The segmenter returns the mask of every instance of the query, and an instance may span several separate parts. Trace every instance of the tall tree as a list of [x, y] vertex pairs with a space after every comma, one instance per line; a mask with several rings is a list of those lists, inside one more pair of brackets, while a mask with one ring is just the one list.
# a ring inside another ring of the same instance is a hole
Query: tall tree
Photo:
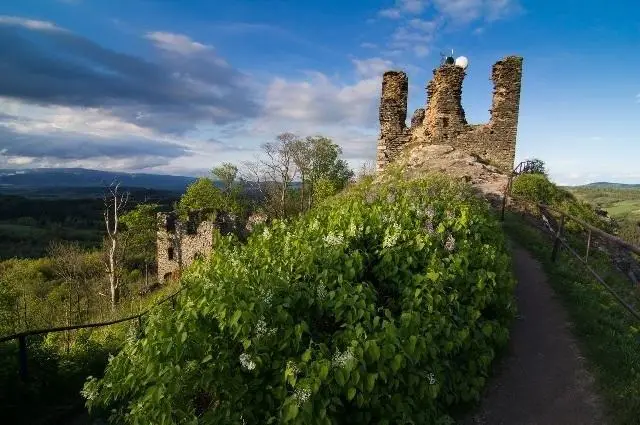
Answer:
[[[348, 166], [347, 162], [340, 158], [342, 154], [342, 149], [329, 138], [322, 136], [310, 136], [305, 139], [310, 146], [311, 154], [311, 162], [309, 174], [309, 182], [313, 191], [313, 186], [321, 179], [325, 179], [331, 182], [336, 192], [343, 189], [354, 174], [352, 170]], [[312, 202], [310, 198], [309, 202], [310, 206]], [[324, 194], [327, 186], [323, 190]]]
[[226, 162], [217, 167], [215, 167], [211, 170], [211, 174], [222, 182], [223, 186], [223, 193], [228, 194], [232, 190], [232, 186], [236, 179], [238, 174], [238, 168], [236, 165]]
[[[305, 188], [307, 190], [309, 174], [312, 168], [313, 153], [311, 143], [307, 140], [300, 139], [296, 138], [292, 144], [292, 159], [300, 174], [301, 179], [300, 198], [300, 210], [304, 211], [307, 204], [305, 197]], [[306, 190], [307, 194], [307, 197], [311, 197], [310, 191]]]
[[121, 237], [119, 225], [121, 216], [123, 213], [129, 198], [129, 192], [119, 192], [120, 183], [113, 182], [106, 190], [104, 197], [104, 221], [107, 233], [107, 258], [105, 262], [107, 272], [109, 279], [109, 284], [111, 305], [113, 311], [120, 299], [120, 285], [122, 254], [126, 245], [126, 241]]
[[155, 266], [156, 258], [157, 218], [158, 204], [147, 204], [143, 203], [138, 205], [132, 210], [123, 215], [121, 219], [122, 223], [126, 226], [126, 230], [128, 245], [127, 257], [135, 263], [142, 263], [144, 269], [145, 283], [145, 287], [149, 287], [149, 268]]
[[194, 210], [200, 210], [208, 214], [212, 214], [219, 210], [224, 209], [227, 207], [222, 191], [216, 187], [214, 183], [210, 178], [203, 177], [190, 184], [178, 203], [178, 211], [181, 217], [185, 218], [188, 212]]

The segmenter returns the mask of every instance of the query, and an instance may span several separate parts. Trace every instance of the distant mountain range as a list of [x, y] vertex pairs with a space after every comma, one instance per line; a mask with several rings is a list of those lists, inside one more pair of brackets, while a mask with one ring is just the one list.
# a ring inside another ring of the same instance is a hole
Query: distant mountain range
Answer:
[[22, 191], [29, 192], [34, 190], [57, 189], [103, 188], [116, 180], [121, 183], [121, 188], [134, 188], [167, 191], [183, 193], [187, 186], [197, 179], [193, 177], [152, 174], [114, 172], [77, 168], [37, 168], [33, 169], [0, 169], [0, 192], [9, 192], [14, 193]]

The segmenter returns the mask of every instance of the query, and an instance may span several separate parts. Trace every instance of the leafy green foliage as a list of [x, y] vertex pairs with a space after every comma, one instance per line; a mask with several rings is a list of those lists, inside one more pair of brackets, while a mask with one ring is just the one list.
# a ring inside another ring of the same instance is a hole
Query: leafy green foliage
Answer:
[[524, 170], [523, 171], [527, 173], [540, 174], [547, 176], [547, 172], [545, 162], [540, 159], [535, 159], [529, 160], [529, 161], [526, 165]]
[[531, 201], [550, 205], [560, 201], [561, 193], [558, 187], [547, 179], [543, 174], [533, 173], [529, 174], [522, 174], [514, 178], [512, 185], [512, 194], [515, 196], [523, 197]]
[[238, 167], [231, 163], [224, 163], [219, 166], [215, 167], [211, 170], [211, 174], [216, 177], [222, 182], [223, 186], [223, 192], [226, 193], [230, 191], [235, 181], [238, 174]]
[[448, 410], [457, 403], [478, 399], [495, 352], [508, 338], [508, 326], [513, 316], [513, 277], [502, 231], [485, 203], [475, 198], [468, 187], [436, 177], [417, 182], [396, 181], [380, 186], [361, 184], [328, 200], [294, 222], [278, 221], [251, 236], [242, 247], [222, 238], [208, 261], [195, 263], [184, 275], [182, 282], [189, 289], [180, 297], [178, 309], [163, 308], [150, 317], [143, 339], [129, 341], [110, 363], [102, 379], [88, 379], [84, 391], [89, 409], [110, 412], [115, 423], [182, 423], [341, 424], [446, 423]]
[[237, 213], [241, 212], [242, 208], [236, 197], [237, 193], [231, 188], [229, 193], [223, 193], [210, 178], [199, 178], [187, 188], [187, 190], [178, 203], [177, 210], [182, 218], [186, 219], [189, 211], [200, 210], [211, 215], [217, 211], [224, 211], [230, 213]]
[[332, 196], [337, 192], [337, 188], [332, 180], [323, 177], [316, 181], [313, 187], [313, 198], [314, 202], [318, 203]]
[[309, 147], [311, 159], [309, 169], [309, 180], [312, 187], [315, 183], [321, 179], [330, 180], [337, 190], [343, 189], [354, 174], [344, 159], [340, 158], [342, 152], [341, 147], [328, 138], [322, 136], [306, 137], [306, 142]]
[[185, 217], [190, 210], [203, 210], [208, 212], [212, 212], [221, 209], [225, 208], [225, 201], [221, 190], [215, 186], [214, 182], [209, 178], [200, 178], [189, 186], [178, 203], [177, 209], [180, 214]]
[[121, 221], [125, 225], [126, 229], [124, 237], [127, 245], [124, 261], [131, 268], [136, 268], [148, 276], [148, 267], [155, 265], [156, 257], [157, 218], [158, 204], [138, 204], [135, 208], [121, 217]]
[[[612, 225], [596, 214], [592, 206], [585, 202], [579, 200], [570, 192], [559, 187], [549, 180], [545, 175], [537, 173], [520, 174], [513, 180], [511, 193], [514, 197], [534, 203], [542, 203], [563, 211], [587, 223], [609, 232], [613, 231]], [[567, 225], [567, 229], [574, 231], [581, 230], [581, 226], [571, 220]], [[536, 212], [536, 208], [532, 208], [532, 212]]]

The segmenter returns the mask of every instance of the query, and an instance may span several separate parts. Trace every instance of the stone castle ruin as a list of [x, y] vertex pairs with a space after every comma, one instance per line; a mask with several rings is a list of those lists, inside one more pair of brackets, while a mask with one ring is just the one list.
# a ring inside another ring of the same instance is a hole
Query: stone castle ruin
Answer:
[[212, 249], [215, 225], [213, 221], [203, 220], [201, 214], [195, 212], [190, 214], [186, 223], [179, 220], [176, 212], [158, 213], [157, 250], [157, 264], [158, 282], [163, 283], [169, 280], [177, 280], [182, 270], [197, 259], [206, 257]]
[[467, 123], [461, 101], [463, 80], [466, 74], [464, 68], [448, 61], [433, 71], [434, 77], [427, 86], [427, 108], [419, 108], [414, 112], [409, 129], [406, 125], [408, 93], [408, 79], [406, 73], [399, 71], [386, 71], [383, 76], [381, 101], [379, 113], [380, 125], [380, 134], [377, 153], [377, 172], [381, 171], [391, 162], [398, 157], [407, 144], [418, 145], [447, 145], [477, 157], [483, 162], [494, 166], [499, 170], [507, 173], [511, 171], [514, 165], [523, 58], [515, 56], [509, 56], [493, 64], [492, 77], [494, 85], [491, 115], [488, 123], [474, 125]]
[[[219, 232], [222, 236], [232, 233], [242, 240], [246, 239], [249, 233], [258, 225], [265, 223], [267, 219], [266, 215], [257, 212], [247, 218], [245, 227], [239, 226], [239, 218], [233, 214], [220, 211], [215, 212], [201, 210], [189, 212], [187, 221], [180, 221], [176, 212], [164, 213], [158, 213], [157, 246], [157, 277], [159, 283], [164, 283], [170, 280], [178, 280], [182, 271], [197, 259], [207, 257], [213, 249], [214, 233]], [[210, 219], [213, 215], [215, 219]]]

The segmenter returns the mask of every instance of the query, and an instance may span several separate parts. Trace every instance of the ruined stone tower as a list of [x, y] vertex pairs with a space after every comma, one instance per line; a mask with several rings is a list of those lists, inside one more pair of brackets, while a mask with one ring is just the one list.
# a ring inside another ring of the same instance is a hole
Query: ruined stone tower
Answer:
[[377, 170], [382, 171], [386, 165], [397, 157], [407, 143], [450, 145], [474, 155], [506, 172], [511, 171], [514, 161], [521, 85], [522, 65], [522, 57], [510, 56], [494, 64], [492, 72], [494, 87], [490, 122], [485, 124], [471, 125], [467, 123], [461, 102], [463, 82], [466, 70], [453, 64], [444, 64], [434, 70], [434, 77], [427, 86], [427, 102], [426, 109], [420, 108], [415, 111], [411, 121], [411, 128], [406, 127], [408, 80], [405, 72], [389, 71], [383, 75], [382, 91], [380, 107], [380, 135], [377, 154]]
[[179, 221], [175, 212], [170, 213], [158, 213], [157, 247], [157, 265], [158, 281], [162, 283], [170, 279], [177, 279], [181, 271], [199, 257], [205, 257], [211, 252], [213, 244], [213, 234], [215, 226], [212, 221], [202, 220], [197, 212], [192, 213], [186, 222]]

